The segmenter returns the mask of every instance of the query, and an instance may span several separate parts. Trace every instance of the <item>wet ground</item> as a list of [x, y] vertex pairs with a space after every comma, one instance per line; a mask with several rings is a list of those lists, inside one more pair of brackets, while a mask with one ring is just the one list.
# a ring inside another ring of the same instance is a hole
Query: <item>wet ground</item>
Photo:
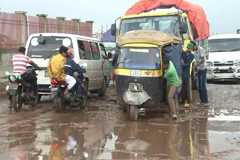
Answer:
[[[240, 85], [235, 85], [209, 84], [208, 87], [211, 104], [210, 108], [198, 108], [196, 105], [197, 100], [192, 104], [191, 109], [187, 110], [181, 109], [179, 119], [175, 121], [168, 118], [168, 114], [163, 110], [156, 109], [139, 111], [140, 116], [138, 122], [130, 122], [127, 115], [118, 107], [115, 93], [113, 88], [109, 88], [107, 97], [101, 98], [92, 95], [90, 99], [86, 110], [72, 109], [68, 110], [64, 113], [56, 113], [53, 109], [53, 104], [49, 102], [48, 97], [44, 97], [42, 104], [35, 109], [24, 107], [22, 111], [18, 113], [7, 109], [8, 101], [4, 94], [0, 94], [0, 160], [46, 160], [49, 158], [53, 160], [58, 160], [99, 159], [106, 160], [114, 159], [118, 160], [133, 159], [148, 159], [152, 160], [165, 159], [181, 159], [186, 160], [190, 159], [215, 160], [240, 160], [240, 94]], [[199, 96], [194, 92], [195, 99]]]

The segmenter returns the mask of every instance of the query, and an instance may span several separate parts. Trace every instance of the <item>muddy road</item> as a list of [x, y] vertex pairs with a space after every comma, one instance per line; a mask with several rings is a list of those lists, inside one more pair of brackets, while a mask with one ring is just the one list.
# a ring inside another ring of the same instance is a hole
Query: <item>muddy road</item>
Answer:
[[[49, 156], [54, 160], [61, 160], [96, 159], [109, 160], [114, 159], [118, 160], [133, 159], [171, 159], [173, 160], [178, 159], [182, 160], [194, 159], [213, 160], [217, 159], [236, 160], [240, 160], [240, 92], [240, 85], [209, 84], [208, 88], [211, 105], [209, 108], [198, 108], [195, 101], [189, 110], [181, 109], [179, 119], [175, 121], [169, 118], [166, 112], [158, 109], [150, 110], [140, 110], [140, 116], [138, 122], [130, 122], [127, 115], [118, 107], [115, 93], [113, 88], [109, 88], [107, 97], [101, 99], [91, 94], [87, 109], [83, 110], [75, 109], [68, 110], [64, 113], [56, 113], [53, 109], [53, 104], [49, 102], [48, 97], [44, 97], [42, 102], [37, 108], [33, 109], [25, 106], [18, 114], [8, 108], [8, 102], [7, 97], [3, 94], [0, 95], [0, 160], [47, 160]], [[199, 96], [194, 92], [195, 99]]]

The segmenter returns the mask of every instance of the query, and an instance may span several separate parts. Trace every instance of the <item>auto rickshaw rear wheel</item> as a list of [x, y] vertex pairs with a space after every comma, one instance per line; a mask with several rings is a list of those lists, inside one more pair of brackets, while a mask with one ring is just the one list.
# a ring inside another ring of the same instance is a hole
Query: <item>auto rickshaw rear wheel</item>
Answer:
[[130, 113], [130, 120], [132, 121], [136, 121], [138, 118], [138, 107], [136, 106], [131, 105], [130, 108], [129, 115]]

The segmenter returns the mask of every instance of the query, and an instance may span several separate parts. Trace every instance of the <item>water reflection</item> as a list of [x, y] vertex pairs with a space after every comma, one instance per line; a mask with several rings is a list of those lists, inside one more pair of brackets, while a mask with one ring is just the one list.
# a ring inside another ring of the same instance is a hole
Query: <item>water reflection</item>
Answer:
[[[80, 118], [72, 115], [61, 115], [61, 117], [52, 117], [52, 119], [44, 123], [40, 123], [34, 120], [20, 123], [9, 128], [9, 132], [6, 137], [8, 146], [7, 150], [3, 150], [0, 159], [12, 159], [17, 158], [23, 160], [71, 160], [84, 159], [88, 160], [95, 159], [151, 159], [191, 159], [196, 159], [200, 156], [207, 155], [209, 154], [207, 118], [199, 119], [195, 119], [191, 121], [178, 122], [167, 119], [150, 120], [150, 122], [145, 121], [133, 123], [129, 122], [123, 124], [105, 123], [100, 122], [92, 123], [86, 122]], [[11, 118], [8, 123], [11, 123]]]
[[193, 159], [197, 157], [202, 155], [206, 155], [208, 150], [208, 142], [207, 119], [197, 119], [192, 121], [187, 121], [179, 123], [170, 120], [166, 120], [160, 123], [145, 123], [147, 122], [139, 123], [130, 123], [125, 127], [122, 130], [119, 134], [115, 146], [116, 151], [113, 151], [113, 157], [117, 159], [137, 159], [152, 158], [165, 159], [163, 158], [172, 159], [179, 159], [180, 157], [185, 158]]

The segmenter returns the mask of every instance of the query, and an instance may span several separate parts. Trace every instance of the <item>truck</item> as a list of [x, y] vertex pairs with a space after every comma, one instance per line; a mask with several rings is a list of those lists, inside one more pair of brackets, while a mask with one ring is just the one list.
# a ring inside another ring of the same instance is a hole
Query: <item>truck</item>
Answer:
[[[203, 8], [197, 5], [181, 0], [170, 1], [166, 0], [158, 0], [152, 1], [140, 0], [135, 4], [127, 11], [125, 15], [117, 19], [114, 24], [111, 25], [112, 36], [116, 36], [116, 40], [120, 37], [133, 31], [140, 30], [144, 31], [147, 30], [153, 30], [173, 35], [174, 36], [182, 38], [182, 47], [185, 52], [187, 48], [187, 44], [191, 41], [195, 41], [200, 46], [204, 48], [208, 55], [208, 45], [209, 29], [209, 25]], [[190, 70], [191, 76], [191, 88], [197, 89], [197, 79], [196, 72], [193, 71], [192, 68], [195, 62], [195, 59], [192, 63]], [[180, 35], [180, 31], [182, 28], [186, 28], [186, 33]], [[117, 30], [117, 22], [119, 22], [119, 27]], [[121, 49], [121, 46], [118, 47]]]

